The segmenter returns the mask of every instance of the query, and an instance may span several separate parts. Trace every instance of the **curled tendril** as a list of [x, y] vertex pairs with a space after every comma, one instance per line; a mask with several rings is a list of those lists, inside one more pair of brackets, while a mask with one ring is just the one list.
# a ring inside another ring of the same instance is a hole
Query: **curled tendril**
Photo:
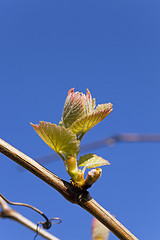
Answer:
[[[38, 222], [37, 225], [36, 235], [35, 235], [34, 239], [37, 237], [38, 233], [38, 228], [41, 223], [42, 227], [42, 228], [47, 229], [48, 229], [54, 224], [58, 224], [62, 222], [62, 220], [61, 219], [57, 217], [49, 219], [48, 218], [43, 212], [36, 208], [28, 204], [24, 203], [12, 202], [7, 199], [0, 193], [0, 198], [1, 196], [3, 200], [4, 199], [7, 203], [11, 205], [22, 206], [27, 207], [35, 211], [45, 218], [46, 221], [44, 222]], [[54, 220], [59, 220], [56, 222], [51, 222]]]
[[[54, 224], [58, 224], [62, 222], [63, 221], [59, 218], [57, 217], [53, 217], [55, 218], [52, 218], [45, 222], [38, 222], [37, 225], [36, 234], [34, 238], [34, 240], [35, 240], [39, 233], [39, 229], [38, 231], [40, 225], [42, 225], [42, 228], [47, 229], [48, 229]], [[59, 220], [56, 222], [51, 222], [54, 220]]]

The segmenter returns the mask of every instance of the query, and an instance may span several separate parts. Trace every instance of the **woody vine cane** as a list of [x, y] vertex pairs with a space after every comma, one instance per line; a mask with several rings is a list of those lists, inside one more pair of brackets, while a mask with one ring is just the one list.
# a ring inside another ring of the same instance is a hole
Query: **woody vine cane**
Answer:
[[[61, 179], [29, 157], [24, 154], [7, 143], [4, 140], [0, 139], [0, 151], [7, 156], [40, 178], [59, 192], [69, 201], [79, 205], [94, 216], [107, 227], [120, 239], [133, 240], [137, 240], [137, 238], [116, 219], [93, 199], [85, 189], [90, 187], [101, 175], [101, 169], [96, 167], [109, 164], [108, 162], [100, 157], [93, 154], [87, 154], [80, 157], [78, 161], [77, 160], [79, 149], [79, 145], [82, 138], [88, 131], [107, 116], [112, 110], [112, 103], [98, 105], [95, 110], [95, 100], [91, 98], [90, 92], [88, 90], [86, 95], [78, 92], [74, 93], [74, 89], [71, 89], [68, 94], [65, 104], [61, 121], [59, 125], [43, 122], [38, 125], [32, 125], [36, 131], [49, 146], [60, 155], [64, 162], [67, 171], [71, 177], [71, 184]], [[95, 168], [88, 172], [86, 179], [84, 179], [84, 172], [87, 168]], [[64, 121], [69, 117], [69, 123]], [[81, 170], [79, 167], [85, 167]]]

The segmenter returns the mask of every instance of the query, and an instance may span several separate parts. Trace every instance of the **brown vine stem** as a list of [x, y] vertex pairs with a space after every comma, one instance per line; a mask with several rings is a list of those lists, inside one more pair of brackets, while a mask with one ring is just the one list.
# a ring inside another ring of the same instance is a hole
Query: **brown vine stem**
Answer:
[[[37, 232], [37, 225], [32, 222], [16, 211], [9, 207], [7, 203], [0, 196], [0, 205], [2, 209], [2, 211], [0, 211], [0, 218], [9, 218], [14, 220], [29, 228], [34, 231]], [[60, 240], [48, 232], [43, 229], [39, 228], [38, 229], [38, 234], [45, 238], [49, 240]]]
[[69, 201], [71, 202], [79, 205], [95, 217], [103, 224], [113, 232], [119, 239], [126, 240], [138, 240], [134, 235], [117, 220], [91, 197], [88, 191], [81, 191], [80, 189], [75, 187], [69, 183], [61, 179], [51, 172], [38, 163], [34, 160], [18, 150], [6, 142], [4, 140], [0, 139], [0, 152], [2, 153], [20, 165], [25, 168], [44, 181], [55, 189], [60, 193]]

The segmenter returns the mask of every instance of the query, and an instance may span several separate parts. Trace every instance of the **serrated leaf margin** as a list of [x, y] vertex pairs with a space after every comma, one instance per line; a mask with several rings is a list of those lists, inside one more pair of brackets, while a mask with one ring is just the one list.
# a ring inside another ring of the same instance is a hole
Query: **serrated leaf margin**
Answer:
[[102, 104], [97, 106], [97, 107], [92, 114], [86, 116], [76, 120], [72, 125], [70, 129], [74, 132], [77, 136], [81, 134], [85, 134], [87, 132], [96, 125], [100, 122], [106, 117], [110, 114], [113, 109], [112, 106], [114, 106], [110, 103], [106, 104]]
[[31, 123], [34, 129], [37, 133], [48, 146], [52, 148], [55, 152], [62, 154], [66, 157], [69, 156], [77, 156], [79, 152], [79, 146], [80, 142], [77, 140], [77, 136], [71, 130], [59, 125], [53, 124], [49, 122], [40, 121], [39, 124], [34, 125], [34, 124]]
[[85, 171], [86, 168], [90, 168], [89, 169], [98, 167], [106, 165], [110, 165], [109, 161], [104, 159], [103, 158], [96, 155], [97, 154], [88, 153], [90, 154], [85, 154], [85, 155], [80, 157], [78, 162], [78, 166], [82, 166], [80, 167], [84, 166], [83, 172], [84, 171]]

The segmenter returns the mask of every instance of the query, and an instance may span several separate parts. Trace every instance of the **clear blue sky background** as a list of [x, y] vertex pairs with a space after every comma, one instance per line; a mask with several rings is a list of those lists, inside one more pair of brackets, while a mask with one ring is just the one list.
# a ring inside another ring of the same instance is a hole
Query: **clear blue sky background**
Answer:
[[[37, 123], [41, 120], [58, 123], [61, 117], [63, 106], [68, 90], [73, 87], [77, 90], [85, 92], [88, 87], [93, 95], [97, 99], [97, 103], [112, 102], [114, 106], [114, 110], [105, 120], [90, 131], [83, 140], [83, 144], [119, 133], [160, 133], [160, 127], [160, 6], [160, 2], [156, 0], [137, 0], [133, 1], [105, 0], [98, 1], [92, 0], [79, 1], [67, 0], [58, 1], [26, 0], [0, 0], [0, 99], [1, 103], [0, 134], [2, 138], [31, 157], [36, 158], [52, 153], [51, 149], [42, 141], [34, 131], [29, 122]], [[159, 191], [160, 171], [160, 143], [137, 143], [127, 144], [121, 143], [109, 148], [91, 151], [110, 161], [111, 165], [103, 168], [103, 174], [101, 178], [90, 190], [91, 195], [141, 240], [160, 239], [160, 195]], [[0, 192], [12, 201], [18, 201], [32, 204], [42, 210], [50, 217], [58, 216], [64, 220], [62, 224], [54, 226], [50, 231], [62, 240], [73, 239], [91, 239], [90, 228], [92, 217], [79, 207], [68, 202], [57, 192], [32, 174], [26, 171], [20, 171], [17, 164], [1, 154]], [[0, 219], [0, 239], [6, 240], [15, 239], [33, 239], [35, 233], [12, 221]], [[65, 180], [69, 181], [62, 161], [54, 161], [45, 166]], [[29, 210], [16, 207], [16, 209], [35, 222], [43, 219]], [[117, 239], [112, 233], [109, 240]], [[42, 239], [39, 235], [38, 239]]]

